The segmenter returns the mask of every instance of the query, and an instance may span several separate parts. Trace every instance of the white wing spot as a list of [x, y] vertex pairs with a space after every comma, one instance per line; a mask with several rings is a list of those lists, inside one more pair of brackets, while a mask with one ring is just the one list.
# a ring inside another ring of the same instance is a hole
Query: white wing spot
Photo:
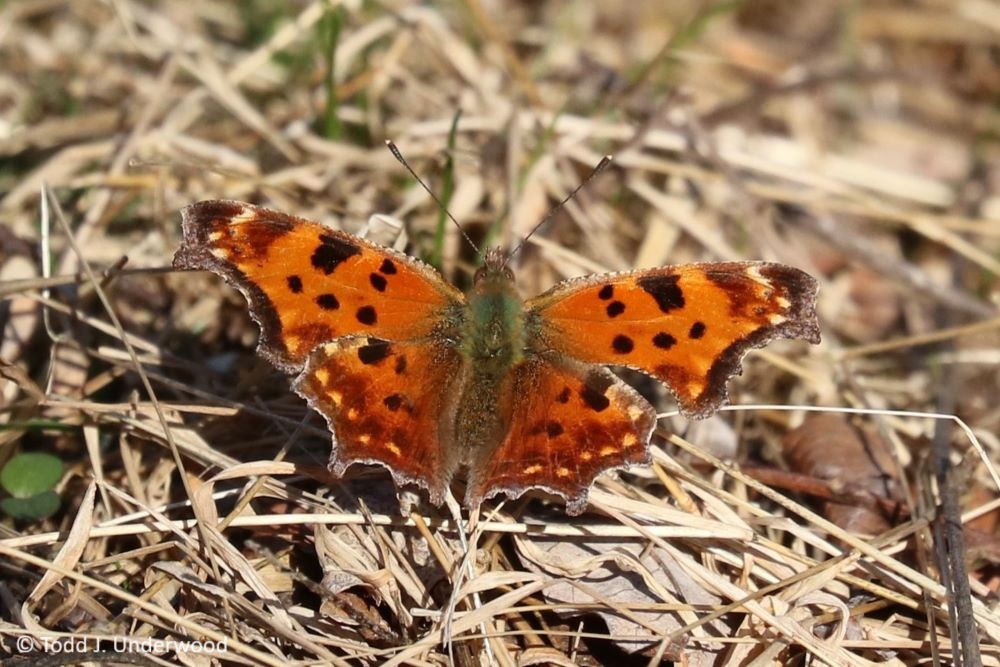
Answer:
[[244, 208], [241, 213], [231, 218], [231, 224], [241, 224], [254, 221], [258, 218], [257, 213], [247, 208]]
[[767, 287], [771, 287], [771, 283], [770, 280], [763, 276], [760, 272], [758, 266], [752, 265], [746, 269], [746, 275], [758, 283]]

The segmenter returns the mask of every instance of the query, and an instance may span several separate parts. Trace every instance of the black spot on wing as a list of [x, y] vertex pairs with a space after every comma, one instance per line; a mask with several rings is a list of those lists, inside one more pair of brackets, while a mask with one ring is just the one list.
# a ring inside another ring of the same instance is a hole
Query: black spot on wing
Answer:
[[597, 371], [588, 374], [584, 382], [584, 387], [580, 390], [580, 395], [583, 401], [588, 407], [596, 412], [600, 412], [606, 409], [610, 406], [610, 401], [605, 394], [613, 381], [609, 376]]
[[407, 360], [405, 355], [399, 355], [396, 360], [394, 370], [397, 375], [400, 375], [404, 373], [407, 367]]
[[385, 277], [379, 273], [372, 272], [369, 277], [369, 281], [373, 288], [379, 292], [384, 292], [387, 286], [387, 281]]
[[397, 269], [395, 265], [389, 258], [383, 260], [382, 264], [380, 265], [379, 272], [386, 275], [392, 275], [397, 273]]
[[564, 404], [568, 403], [569, 399], [571, 395], [571, 391], [569, 387], [565, 386], [560, 393], [556, 396], [556, 400], [560, 403]]
[[612, 302], [607, 306], [606, 311], [608, 316], [612, 318], [616, 317], [624, 313], [626, 308], [624, 303], [616, 300]]
[[614, 286], [609, 284], [602, 287], [598, 293], [598, 297], [602, 300], [608, 300], [612, 298], [614, 293]]
[[629, 354], [634, 348], [634, 341], [628, 336], [619, 334], [612, 340], [612, 347], [615, 352], [621, 354]]
[[327, 275], [332, 274], [340, 264], [354, 256], [359, 255], [361, 251], [359, 246], [328, 234], [320, 234], [320, 244], [316, 248], [311, 258], [311, 262], [313, 266]]
[[699, 339], [703, 337], [706, 331], [706, 325], [700, 321], [696, 321], [691, 327], [689, 333], [689, 338], [694, 339]]
[[679, 275], [652, 275], [637, 279], [638, 286], [652, 296], [662, 312], [666, 313], [684, 307], [685, 303], [683, 291], [678, 285]]
[[555, 438], [564, 433], [564, 429], [561, 424], [555, 421], [550, 421], [546, 426], [546, 432], [549, 438]]
[[653, 338], [653, 343], [656, 348], [667, 350], [673, 347], [677, 342], [676, 338], [670, 334], [665, 332], [658, 332]]
[[286, 277], [287, 286], [291, 292], [297, 294], [302, 292], [303, 288], [303, 284], [301, 278], [297, 275], [290, 275]]
[[335, 310], [339, 309], [340, 305], [339, 301], [335, 295], [328, 293], [319, 295], [316, 299], [317, 305], [324, 310]]
[[374, 325], [377, 321], [377, 314], [375, 309], [373, 306], [367, 305], [358, 309], [356, 315], [356, 319], [361, 323], [369, 326]]
[[375, 339], [369, 339], [369, 343], [358, 348], [357, 353], [359, 360], [366, 365], [376, 364], [386, 358], [390, 353], [390, 344], [386, 341]]

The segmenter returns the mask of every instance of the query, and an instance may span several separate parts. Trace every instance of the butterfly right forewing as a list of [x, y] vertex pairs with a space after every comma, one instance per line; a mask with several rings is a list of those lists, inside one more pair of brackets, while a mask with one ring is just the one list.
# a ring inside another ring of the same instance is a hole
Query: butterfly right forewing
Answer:
[[672, 266], [617, 274], [597, 275], [563, 282], [526, 304], [528, 315], [536, 324], [544, 345], [586, 363], [624, 365], [649, 374], [663, 382], [674, 394], [683, 413], [694, 418], [708, 416], [727, 400], [727, 379], [740, 371], [740, 360], [750, 350], [779, 338], [799, 338], [819, 343], [819, 329], [815, 307], [817, 282], [807, 274], [793, 267], [763, 262], [730, 262]]

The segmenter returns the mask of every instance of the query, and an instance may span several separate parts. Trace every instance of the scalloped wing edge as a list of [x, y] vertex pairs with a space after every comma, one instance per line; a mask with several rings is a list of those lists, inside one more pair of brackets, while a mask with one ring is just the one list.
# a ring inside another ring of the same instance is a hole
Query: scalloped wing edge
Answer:
[[[299, 374], [306, 364], [294, 364], [283, 358], [280, 340], [281, 325], [273, 305], [265, 293], [232, 263], [217, 257], [211, 253], [207, 221], [222, 218], [237, 219], [251, 214], [266, 219], [274, 216], [273, 223], [278, 225], [296, 222], [325, 226], [331, 233], [349, 236], [351, 241], [369, 249], [385, 253], [404, 264], [412, 264], [426, 276], [448, 287], [450, 296], [459, 303], [465, 303], [465, 296], [444, 279], [434, 267], [410, 255], [315, 221], [285, 214], [275, 210], [236, 200], [215, 199], [197, 202], [181, 208], [183, 239], [172, 260], [174, 269], [209, 271], [221, 276], [226, 283], [240, 292], [246, 301], [251, 318], [258, 326], [260, 333], [255, 352], [280, 370], [290, 375]], [[330, 341], [343, 337], [337, 336]]]
[[[801, 339], [813, 344], [822, 342], [816, 307], [819, 285], [817, 280], [801, 269], [780, 263], [763, 261], [741, 261], [733, 263], [755, 268], [766, 277], [768, 272], [784, 274], [778, 281], [788, 286], [789, 300], [792, 306], [786, 321], [759, 330], [729, 345], [709, 371], [709, 387], [714, 387], [715, 391], [703, 394], [690, 409], [683, 406], [679, 395], [670, 385], [643, 368], [628, 364], [609, 364], [637, 371], [659, 382], [675, 400], [682, 415], [688, 418], [701, 419], [707, 418], [729, 402], [728, 382], [734, 377], [742, 374], [742, 360], [751, 350], [763, 347], [776, 339]], [[612, 278], [629, 278], [643, 274], [652, 269], [637, 269], [624, 271], [584, 275], [561, 281], [525, 304], [527, 310], [534, 310], [537, 304], [543, 302], [561, 290]], [[701, 262], [682, 265], [665, 265], [654, 269], [668, 269], [682, 266], [704, 270], [718, 266], [719, 262]]]

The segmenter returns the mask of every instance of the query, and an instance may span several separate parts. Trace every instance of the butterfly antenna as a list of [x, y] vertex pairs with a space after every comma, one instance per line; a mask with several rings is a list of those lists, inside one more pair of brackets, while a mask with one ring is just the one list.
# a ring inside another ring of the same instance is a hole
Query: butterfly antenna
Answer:
[[392, 154], [406, 169], [438, 205], [451, 221], [455, 224], [459, 231], [472, 248], [478, 254], [480, 250], [464, 230], [459, 222], [455, 219], [441, 200], [417, 174], [404, 158], [398, 148], [392, 140], [386, 140], [385, 144]]
[[571, 192], [562, 200], [550, 209], [508, 255], [505, 264], [510, 261], [525, 244], [531, 236], [537, 232], [539, 228], [551, 218], [569, 201], [575, 197], [586, 185], [609, 165], [610, 165], [613, 159], [612, 155], [605, 155], [584, 180]]

